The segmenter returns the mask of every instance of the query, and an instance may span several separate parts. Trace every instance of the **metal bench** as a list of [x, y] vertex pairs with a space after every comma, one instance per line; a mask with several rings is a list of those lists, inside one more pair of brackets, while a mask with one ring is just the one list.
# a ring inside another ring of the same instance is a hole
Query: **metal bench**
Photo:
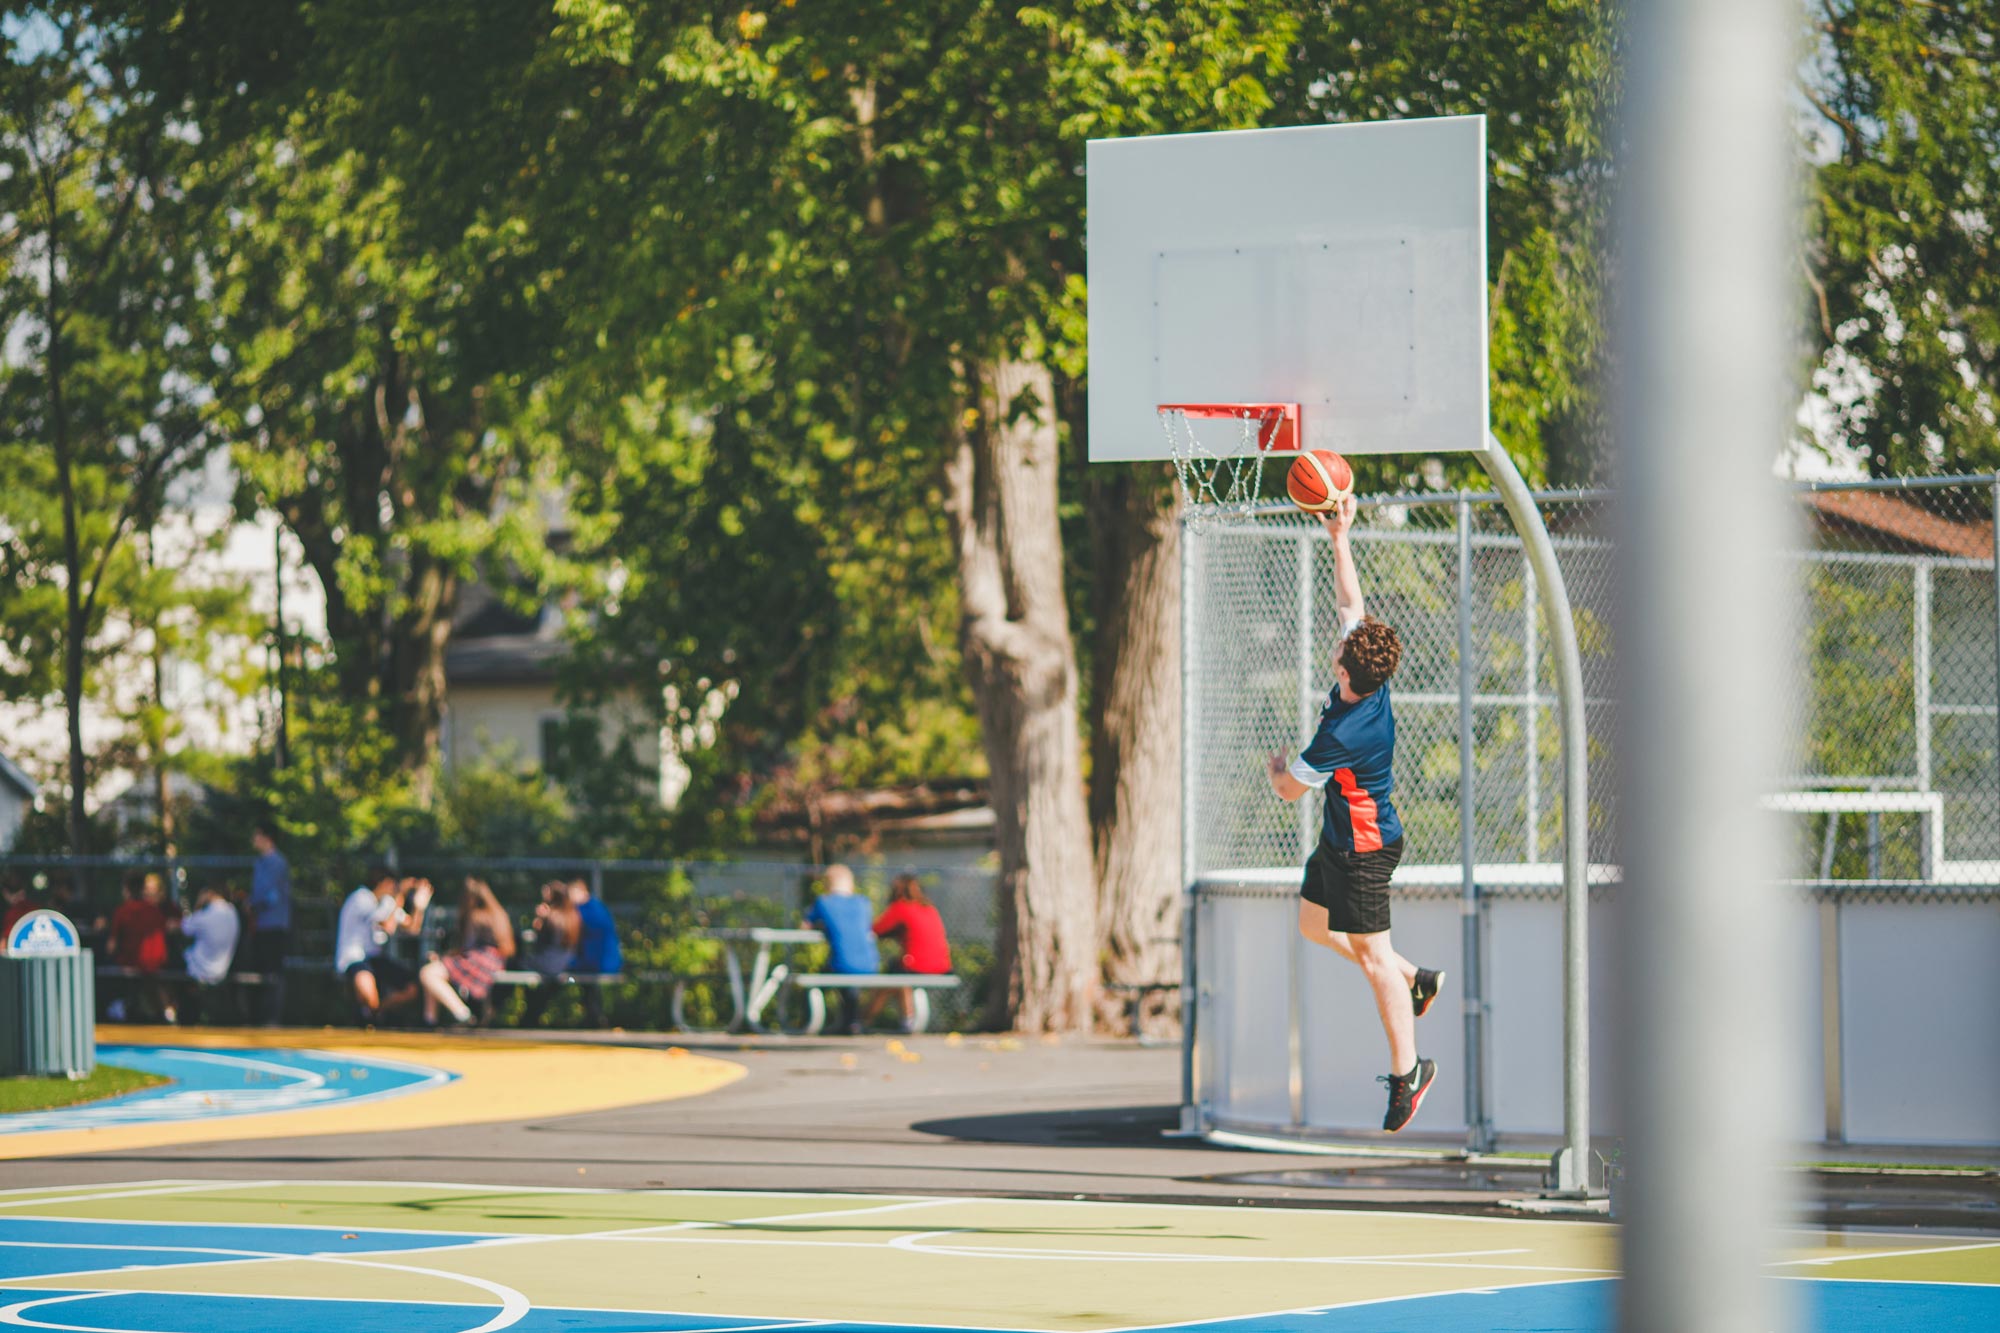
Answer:
[[928, 991], [957, 988], [961, 978], [951, 974], [878, 973], [872, 974], [804, 973], [784, 976], [785, 983], [803, 992], [807, 1002], [807, 1019], [802, 1031], [806, 1035], [819, 1035], [824, 1028], [826, 1016], [824, 990], [831, 989], [876, 990], [891, 989], [908, 989], [912, 991], [911, 1012], [905, 1016], [911, 1031], [919, 1032], [927, 1029], [931, 1014]]

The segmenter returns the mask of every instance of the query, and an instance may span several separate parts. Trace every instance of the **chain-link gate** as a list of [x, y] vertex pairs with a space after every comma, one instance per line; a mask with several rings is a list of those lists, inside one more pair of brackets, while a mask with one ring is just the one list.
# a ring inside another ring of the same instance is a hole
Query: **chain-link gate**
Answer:
[[[1962, 1067], [1947, 1051], [2000, 1048], [2000, 990], [1988, 978], [2000, 937], [2000, 742], [1993, 480], [1976, 478], [1800, 489], [1797, 497], [1808, 542], [1797, 552], [1802, 679], [1775, 707], [1791, 720], [1801, 771], [1767, 802], [1797, 829], [1797, 885], [1825, 904], [1820, 941], [1801, 941], [1798, 972], [1815, 978], [1816, 1067], [1826, 1094], [1796, 1124], [1804, 1140], [2000, 1143], [2000, 1077], [1983, 1061], [1942, 1109], [1881, 1093], [1887, 1070]], [[1487, 1022], [1486, 1055], [1470, 1069], [1449, 1019], [1426, 1018], [1418, 1045], [1452, 1076], [1478, 1085], [1461, 1119], [1424, 1117], [1451, 1139], [1483, 1140], [1483, 1129], [1537, 1143], [1560, 1130], [1560, 924], [1563, 783], [1555, 681], [1532, 564], [1494, 496], [1420, 495], [1369, 500], [1352, 538], [1369, 610], [1398, 628], [1405, 658], [1392, 687], [1397, 721], [1396, 793], [1407, 845], [1396, 883], [1398, 950], [1422, 964], [1460, 970], [1459, 913], [1476, 917], [1483, 992], [1464, 997]], [[1202, 1129], [1296, 1137], [1365, 1135], [1379, 1113], [1371, 1079], [1382, 1057], [1372, 1002], [1357, 972], [1297, 939], [1291, 897], [1321, 821], [1316, 794], [1291, 807], [1271, 796], [1262, 768], [1272, 752], [1297, 753], [1330, 689], [1337, 626], [1330, 546], [1316, 520], [1275, 507], [1186, 534], [1186, 850], [1196, 905], [1191, 1120]], [[1607, 491], [1537, 495], [1567, 586], [1582, 656], [1589, 762], [1588, 836], [1594, 939], [1607, 940], [1616, 909], [1613, 639], [1615, 507]], [[1925, 1040], [1895, 1043], [1881, 1014], [1904, 1012], [1928, 958], [1961, 958], [1984, 991], [1916, 1020]], [[1609, 1050], [1592, 1065], [1593, 1124], [1609, 1127]], [[1462, 902], [1461, 828], [1470, 825], [1476, 894]], [[1616, 984], [1598, 947], [1590, 987], [1597, 1006]], [[1730, 645], [1715, 644], [1716, 689], [1729, 688]], [[1460, 728], [1469, 728], [1473, 781], [1461, 782]], [[1460, 662], [1460, 611], [1472, 652]]]

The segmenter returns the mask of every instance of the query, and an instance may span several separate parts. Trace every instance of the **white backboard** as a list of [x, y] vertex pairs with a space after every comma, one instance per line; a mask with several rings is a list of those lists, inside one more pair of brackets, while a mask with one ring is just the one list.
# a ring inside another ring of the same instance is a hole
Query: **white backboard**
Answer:
[[[1488, 439], [1484, 117], [1472, 116], [1091, 141], [1088, 146], [1089, 450], [1093, 462], [1169, 457], [1156, 407], [1175, 402], [1299, 402], [1308, 446], [1352, 454], [1482, 451]], [[1216, 452], [1233, 451], [1240, 429], [1215, 434]]]

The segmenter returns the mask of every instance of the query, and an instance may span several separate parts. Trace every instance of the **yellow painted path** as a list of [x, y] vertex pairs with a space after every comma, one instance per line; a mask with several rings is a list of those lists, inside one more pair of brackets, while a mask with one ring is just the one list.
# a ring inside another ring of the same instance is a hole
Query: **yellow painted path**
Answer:
[[133, 1124], [0, 1136], [0, 1159], [58, 1156], [220, 1141], [424, 1129], [502, 1121], [556, 1117], [693, 1096], [728, 1085], [748, 1073], [743, 1066], [682, 1050], [500, 1041], [416, 1033], [367, 1033], [338, 1029], [207, 1029], [197, 1032], [107, 1025], [99, 1028], [99, 1039], [109, 1044], [152, 1044], [228, 1050], [305, 1049], [330, 1055], [373, 1056], [437, 1068], [459, 1076], [449, 1083], [387, 1099], [204, 1120]]

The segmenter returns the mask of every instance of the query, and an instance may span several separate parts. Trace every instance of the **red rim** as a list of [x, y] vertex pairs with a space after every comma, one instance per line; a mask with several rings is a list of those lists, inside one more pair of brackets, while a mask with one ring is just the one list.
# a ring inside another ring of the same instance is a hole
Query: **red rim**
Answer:
[[1299, 450], [1302, 433], [1301, 409], [1299, 403], [1160, 403], [1156, 410], [1161, 413], [1178, 412], [1188, 417], [1208, 419], [1254, 417], [1258, 422], [1257, 443], [1261, 450], [1272, 452], [1295, 452]]

